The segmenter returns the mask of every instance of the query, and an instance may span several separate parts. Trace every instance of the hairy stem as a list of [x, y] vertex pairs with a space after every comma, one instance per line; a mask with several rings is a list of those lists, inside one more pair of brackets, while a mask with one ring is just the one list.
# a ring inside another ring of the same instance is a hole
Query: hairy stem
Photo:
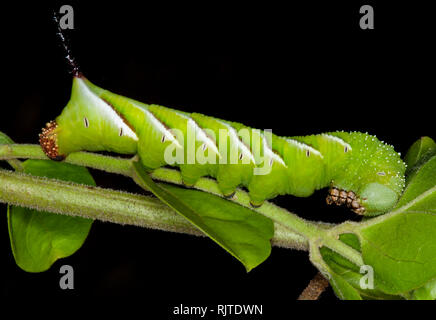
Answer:
[[[280, 225], [288, 230], [288, 235], [293, 233], [293, 239], [298, 239], [295, 246], [303, 248], [307, 248], [307, 241], [316, 242], [321, 246], [326, 246], [348, 259], [357, 265], [362, 265], [363, 261], [360, 253], [337, 239], [336, 234], [330, 233], [327, 226], [317, 223], [307, 221], [292, 213], [269, 202], [265, 202], [260, 208], [254, 210], [272, 219], [276, 226]], [[65, 161], [69, 163], [124, 175], [135, 178], [132, 159], [127, 159], [107, 156], [84, 152], [77, 152], [68, 156]], [[28, 145], [10, 144], [10, 145], [0, 145], [0, 160], [8, 160], [20, 158], [33, 159], [47, 159], [39, 145]], [[156, 169], [152, 174], [152, 178], [158, 180], [178, 184], [182, 184], [181, 176], [179, 171], [165, 168]], [[215, 179], [201, 178], [194, 187], [200, 190], [222, 196]], [[238, 189], [231, 201], [250, 208], [248, 193]], [[300, 245], [304, 242], [300, 239], [305, 239], [305, 245]], [[0, 201], [7, 201], [2, 198]]]
[[[197, 229], [190, 223], [156, 198], [96, 187], [87, 186], [51, 179], [43, 178], [4, 170], [0, 170], [0, 202], [61, 214], [77, 216], [120, 224], [126, 224], [194, 235], [204, 235]], [[278, 246], [299, 249], [307, 249], [307, 242], [305, 238], [298, 236], [281, 226], [277, 224], [273, 243]]]

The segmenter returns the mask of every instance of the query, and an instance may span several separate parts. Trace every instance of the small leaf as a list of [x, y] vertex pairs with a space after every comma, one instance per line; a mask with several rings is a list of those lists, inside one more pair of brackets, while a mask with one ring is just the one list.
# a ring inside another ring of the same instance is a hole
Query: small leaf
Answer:
[[[397, 204], [395, 208], [399, 208], [409, 204], [413, 203], [415, 199], [423, 195], [430, 190], [436, 186], [436, 155], [434, 155], [424, 163], [420, 165], [418, 169], [412, 173], [407, 179], [407, 186]], [[436, 207], [431, 207], [429, 211], [435, 213]], [[427, 201], [431, 201], [431, 195], [427, 195]]]
[[360, 242], [358, 238], [355, 234], [351, 233], [344, 233], [340, 235], [339, 239], [346, 244], [350, 246], [354, 249], [360, 252], [361, 251]]
[[420, 165], [420, 163], [425, 162], [430, 157], [436, 153], [436, 144], [432, 138], [428, 137], [422, 137], [416, 141], [409, 149], [404, 159], [407, 166], [406, 175], [410, 175], [410, 174], [416, 167]]
[[436, 175], [436, 156], [432, 156], [427, 162], [422, 164], [409, 180], [408, 184], [394, 211], [378, 218], [370, 220], [363, 224], [358, 233], [362, 247], [362, 253], [365, 263], [372, 266], [377, 277], [378, 284], [386, 292], [392, 294], [405, 294], [417, 288], [421, 287], [436, 276]]
[[435, 279], [428, 282], [423, 286], [420, 288], [415, 290], [412, 294], [411, 299], [416, 300], [436, 300], [436, 279]]
[[12, 144], [14, 143], [12, 139], [7, 136], [7, 135], [2, 132], [0, 132], [0, 145], [5, 144]]
[[376, 286], [372, 289], [369, 288], [365, 289], [361, 288], [360, 282], [364, 274], [360, 274], [360, 268], [341, 256], [330, 249], [326, 247], [321, 247], [320, 251], [324, 260], [335, 274], [341, 277], [352, 286], [363, 299], [372, 300], [386, 300], [401, 299], [401, 296], [395, 296], [386, 294]]
[[338, 298], [342, 300], [362, 300], [362, 298], [357, 290], [346, 280], [340, 275], [333, 271], [330, 271], [330, 277], [329, 282]]
[[[366, 289], [361, 288], [360, 281], [364, 275], [360, 273], [360, 268], [332, 250], [326, 247], [321, 247], [320, 251], [324, 260], [336, 275], [341, 277], [355, 289], [361, 298], [374, 300], [375, 299], [400, 299], [401, 297], [389, 295], [382, 292], [380, 288]], [[361, 251], [360, 244], [358, 237], [352, 233], [345, 233], [340, 235], [340, 240], [356, 250]]]
[[156, 184], [146, 172], [140, 163], [137, 162], [134, 164], [136, 172], [139, 176], [141, 185], [151, 191], [161, 200], [175, 210], [236, 258], [245, 266], [248, 271], [262, 263], [270, 254], [271, 250], [271, 246], [270, 241], [274, 234], [274, 226], [272, 221], [264, 216], [256, 212], [214, 195], [200, 191], [182, 188], [166, 184]]
[[[8, 223], [11, 245], [14, 257], [16, 262], [19, 267], [28, 272], [39, 272], [46, 271], [57, 259], [66, 257], [71, 255], [81, 247], [85, 240], [88, 234], [92, 224], [92, 220], [78, 217], [61, 215], [14, 206], [8, 206]], [[86, 168], [72, 165], [65, 163], [43, 160], [28, 160], [23, 163], [25, 172], [37, 176], [41, 176], [90, 185], [95, 186], [95, 182]]]
[[[348, 260], [339, 254], [336, 253], [330, 249], [326, 247], [320, 247], [320, 251], [324, 260], [328, 263], [332, 262], [345, 268], [359, 273], [359, 267]], [[349, 233], [347, 234], [343, 234], [340, 236], [340, 240], [345, 243], [357, 250], [361, 248], [358, 239], [354, 234]]]

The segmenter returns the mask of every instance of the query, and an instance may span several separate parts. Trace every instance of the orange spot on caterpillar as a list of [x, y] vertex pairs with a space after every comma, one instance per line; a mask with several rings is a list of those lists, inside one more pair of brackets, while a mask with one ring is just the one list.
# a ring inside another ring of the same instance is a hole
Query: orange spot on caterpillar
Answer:
[[51, 159], [57, 161], [62, 161], [65, 157], [64, 155], [60, 155], [58, 150], [56, 129], [58, 126], [55, 120], [47, 123], [45, 128], [43, 128], [41, 133], [39, 136], [39, 141], [42, 148], [45, 154]]

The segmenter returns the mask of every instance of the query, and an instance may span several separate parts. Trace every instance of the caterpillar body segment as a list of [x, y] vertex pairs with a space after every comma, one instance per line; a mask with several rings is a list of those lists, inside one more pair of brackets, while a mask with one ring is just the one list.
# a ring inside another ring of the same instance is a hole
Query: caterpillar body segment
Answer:
[[74, 78], [71, 99], [59, 117], [45, 128], [40, 136], [41, 145], [50, 158], [59, 160], [73, 152], [82, 150], [93, 151], [110, 151], [123, 154], [138, 154], [143, 165], [151, 170], [168, 165], [179, 167], [185, 185], [190, 186], [203, 176], [210, 176], [216, 179], [224, 196], [231, 197], [237, 187], [242, 185], [248, 189], [253, 206], [260, 206], [264, 200], [287, 194], [303, 197], [309, 196], [316, 190], [331, 186], [327, 202], [347, 206], [359, 214], [381, 214], [393, 207], [404, 186], [405, 165], [392, 147], [367, 134], [356, 132], [338, 132], [296, 137], [279, 137], [267, 131], [253, 129], [238, 123], [223, 120], [196, 113], [187, 113], [156, 105], [148, 105], [110, 92], [94, 85], [81, 75]]

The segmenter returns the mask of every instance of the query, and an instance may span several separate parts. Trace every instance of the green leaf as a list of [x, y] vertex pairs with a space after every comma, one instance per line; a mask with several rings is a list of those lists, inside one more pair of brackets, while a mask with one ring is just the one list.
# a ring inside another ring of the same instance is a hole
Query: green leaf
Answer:
[[351, 233], [344, 233], [339, 236], [339, 239], [346, 244], [350, 246], [354, 249], [360, 252], [361, 251], [360, 242], [358, 238], [355, 234]]
[[364, 262], [373, 267], [379, 287], [382, 287], [385, 292], [392, 294], [405, 294], [422, 286], [436, 277], [436, 162], [436, 155], [420, 166], [413, 174], [396, 208], [390, 213], [363, 223], [358, 232], [361, 243]]
[[329, 282], [338, 298], [342, 300], [362, 300], [362, 298], [357, 290], [344, 278], [339, 274], [335, 272], [331, 269], [329, 273], [330, 277]]
[[[353, 272], [348, 268], [354, 269], [359, 268], [353, 264], [346, 259], [332, 251], [332, 250], [326, 247], [321, 247], [320, 252], [324, 261], [328, 266], [325, 271], [329, 273], [329, 282], [333, 289], [337, 297], [343, 300], [363, 300], [359, 293], [350, 283], [345, 277], [348, 273], [344, 270], [350, 270], [347, 272]], [[342, 264], [346, 264], [345, 268]]]
[[12, 144], [14, 143], [12, 139], [10, 138], [5, 134], [1, 132], [0, 133], [0, 145], [5, 144]]
[[416, 300], [436, 300], [436, 279], [433, 280], [428, 282], [421, 288], [415, 290], [412, 294], [411, 299]]
[[[397, 299], [401, 299], [401, 297], [397, 296], [388, 295], [384, 293], [378, 288], [376, 287], [372, 289], [361, 289], [360, 282], [364, 274], [360, 273], [360, 268], [332, 250], [326, 247], [321, 247], [320, 251], [324, 260], [328, 265], [333, 273], [335, 273], [337, 277], [340, 277], [351, 285], [363, 299], [390, 299], [388, 300]], [[340, 234], [340, 240], [355, 249], [361, 251], [359, 239], [355, 234], [349, 233]], [[340, 291], [344, 293], [344, 290]]]
[[376, 286], [372, 289], [363, 289], [360, 284], [361, 279], [366, 274], [360, 273], [360, 268], [341, 256], [330, 249], [325, 247], [321, 247], [320, 251], [324, 260], [328, 265], [331, 269], [331, 272], [335, 273], [337, 277], [340, 277], [351, 285], [363, 299], [372, 300], [382, 300], [380, 299], [386, 300], [401, 299], [401, 296], [395, 296], [386, 294]]
[[407, 165], [406, 175], [411, 175], [409, 174], [413, 171], [417, 169], [415, 168], [424, 162], [431, 156], [436, 154], [436, 144], [432, 138], [424, 136], [417, 140], [409, 149], [404, 159], [404, 160]]
[[[321, 255], [322, 253], [323, 260], [329, 264], [331, 263], [335, 263], [335, 265], [341, 266], [352, 271], [359, 272], [359, 267], [348, 260], [339, 254], [328, 248], [324, 246], [320, 248]], [[360, 248], [359, 240], [357, 238], [354, 234], [349, 233], [340, 235], [340, 240], [354, 248], [354, 249], [359, 250]]]
[[245, 266], [248, 271], [262, 263], [270, 254], [271, 250], [271, 246], [270, 241], [274, 234], [274, 226], [271, 220], [254, 211], [236, 204], [217, 196], [197, 190], [187, 189], [165, 184], [156, 184], [146, 172], [144, 168], [139, 162], [135, 162], [134, 165], [136, 174], [138, 175], [138, 183], [152, 192], [162, 201], [174, 209], [181, 215], [187, 219], [194, 225], [236, 258]]
[[[47, 212], [33, 210], [25, 208], [13, 206], [8, 206], [8, 226], [12, 250], [16, 262], [19, 267], [28, 272], [39, 272], [46, 271], [58, 259], [70, 256], [80, 248], [84, 242], [88, 234], [92, 224], [92, 220], [78, 217], [59, 215]], [[37, 176], [41, 176], [95, 186], [95, 182], [86, 168], [72, 165], [65, 163], [43, 160], [28, 160], [23, 163], [25, 172]]]
[[[428, 192], [431, 193], [431, 189], [436, 186], [436, 154], [419, 167], [416, 171], [412, 172], [410, 176], [408, 176], [408, 182], [402, 196], [397, 203], [396, 208], [403, 207], [407, 205], [414, 205], [414, 200], [424, 195]], [[425, 204], [431, 204], [434, 197], [427, 193]], [[428, 213], [435, 213], [436, 207], [430, 205]]]

